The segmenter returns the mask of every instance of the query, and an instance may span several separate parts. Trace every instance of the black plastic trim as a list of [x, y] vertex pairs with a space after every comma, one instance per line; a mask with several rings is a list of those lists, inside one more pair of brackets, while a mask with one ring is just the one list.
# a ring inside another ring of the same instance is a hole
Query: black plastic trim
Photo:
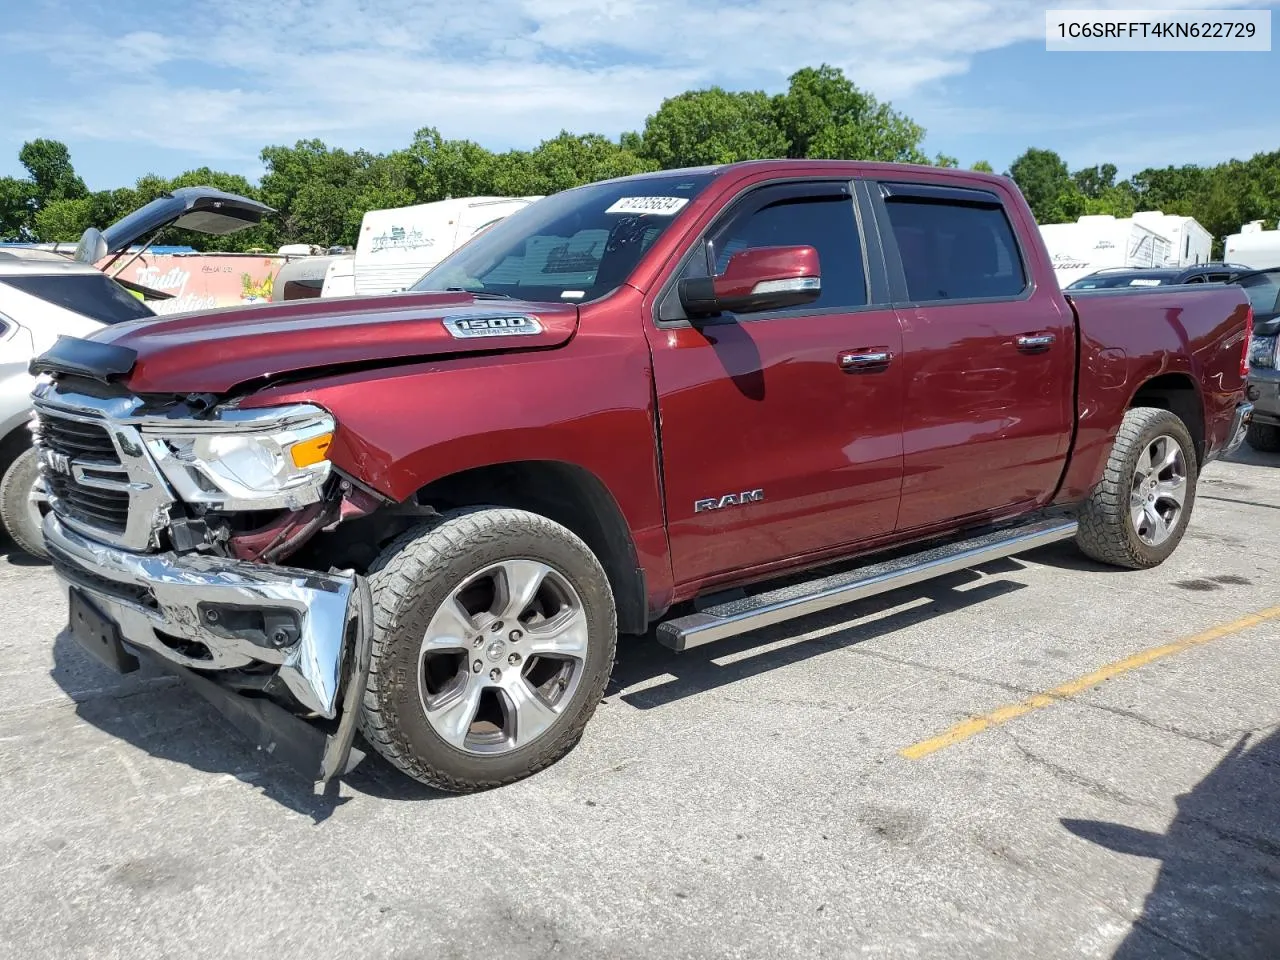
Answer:
[[133, 349], [64, 335], [60, 335], [53, 346], [30, 362], [29, 373], [36, 376], [44, 373], [77, 375], [107, 383], [131, 373], [139, 354]]
[[960, 204], [1003, 208], [1004, 204], [995, 192], [980, 189], [945, 186], [934, 184], [902, 182], [880, 182], [881, 196], [885, 198], [901, 197], [927, 201], [931, 200], [942, 203]]

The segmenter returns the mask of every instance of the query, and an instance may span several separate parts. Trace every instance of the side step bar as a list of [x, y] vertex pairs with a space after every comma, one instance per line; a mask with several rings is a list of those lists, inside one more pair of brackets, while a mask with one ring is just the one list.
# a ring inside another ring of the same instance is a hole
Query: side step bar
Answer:
[[704, 607], [697, 612], [661, 623], [657, 629], [657, 638], [664, 646], [680, 651], [887, 592], [1074, 537], [1077, 531], [1077, 521], [1054, 518], [1039, 520], [927, 549], [919, 552]]

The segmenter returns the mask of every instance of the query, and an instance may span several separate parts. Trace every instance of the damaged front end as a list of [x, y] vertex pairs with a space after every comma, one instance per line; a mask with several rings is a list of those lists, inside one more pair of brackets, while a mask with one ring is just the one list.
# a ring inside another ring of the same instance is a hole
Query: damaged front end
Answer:
[[369, 666], [372, 623], [368, 583], [353, 569], [320, 570], [279, 565], [321, 529], [369, 512], [377, 505], [370, 496], [334, 474], [323, 454], [335, 424], [319, 408], [239, 411], [232, 406], [148, 403], [113, 386], [65, 373], [56, 382], [44, 381], [36, 387], [34, 428], [49, 509], [43, 532], [52, 563], [68, 594], [71, 635], [102, 662], [123, 673], [138, 668], [139, 658], [155, 662], [184, 679], [261, 748], [319, 782], [351, 770], [362, 757], [353, 744]]

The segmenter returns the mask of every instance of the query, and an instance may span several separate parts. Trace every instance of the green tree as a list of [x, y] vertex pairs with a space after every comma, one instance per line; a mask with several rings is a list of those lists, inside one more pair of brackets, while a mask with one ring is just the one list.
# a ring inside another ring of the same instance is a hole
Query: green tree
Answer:
[[975, 172], [994, 173], [994, 169], [988, 161], [984, 160], [977, 160], [970, 169]]
[[544, 141], [529, 153], [525, 162], [530, 175], [526, 195], [545, 195], [595, 181], [629, 175], [656, 169], [656, 164], [641, 157], [600, 134], [575, 135], [563, 130], [557, 137]]
[[1083, 197], [1069, 175], [1067, 165], [1055, 151], [1036, 148], [1029, 148], [1011, 164], [1008, 175], [1016, 182], [1030, 207], [1038, 223], [1052, 223], [1072, 220], [1084, 212]]
[[83, 198], [88, 192], [84, 183], [74, 171], [67, 146], [59, 141], [41, 138], [24, 143], [19, 153], [19, 160], [27, 170], [34, 188], [34, 195], [37, 209], [45, 204], [54, 200]]
[[[11, 240], [31, 241], [43, 239], [36, 217], [49, 204], [59, 201], [80, 200], [88, 195], [87, 188], [72, 166], [69, 151], [65, 144], [55, 140], [40, 138], [24, 143], [17, 157], [27, 172], [27, 178], [0, 177], [0, 237]], [[59, 216], [54, 215], [50, 222], [58, 222]]]
[[[789, 78], [788, 91], [772, 99], [775, 124], [787, 141], [786, 156], [798, 158], [850, 159], [899, 162], [929, 163], [920, 148], [924, 129], [853, 84], [840, 69], [824, 64], [817, 68], [802, 68]], [[939, 154], [936, 166], [955, 166], [956, 161]]]
[[30, 181], [10, 176], [0, 177], [0, 240], [11, 241], [28, 240], [32, 238], [34, 228], [32, 202], [32, 191]]
[[770, 100], [763, 92], [729, 92], [717, 86], [704, 90], [690, 91], [665, 100], [655, 114], [647, 118], [643, 135], [643, 158], [664, 169], [728, 163], [742, 160], [788, 156], [788, 140], [776, 122]]
[[1071, 178], [1078, 189], [1087, 199], [1099, 199], [1108, 191], [1114, 189], [1117, 169], [1114, 164], [1107, 163], [1101, 165], [1082, 169], [1072, 174]]
[[56, 199], [48, 202], [34, 213], [35, 234], [42, 242], [77, 241], [86, 228], [96, 225], [94, 219], [94, 200], [90, 197]]
[[260, 200], [277, 210], [273, 228], [265, 238], [272, 245], [294, 242], [304, 242], [327, 246], [341, 243], [354, 245], [360, 219], [356, 207], [361, 188], [376, 157], [363, 150], [351, 152], [338, 148], [331, 149], [318, 139], [298, 141], [293, 147], [275, 146], [264, 148], [261, 158], [267, 170], [261, 181]]

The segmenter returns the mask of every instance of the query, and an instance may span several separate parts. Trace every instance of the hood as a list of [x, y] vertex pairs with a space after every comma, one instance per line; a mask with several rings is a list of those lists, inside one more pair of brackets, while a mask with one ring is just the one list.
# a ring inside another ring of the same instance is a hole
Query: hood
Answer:
[[553, 347], [567, 342], [577, 329], [578, 313], [575, 305], [480, 299], [463, 293], [423, 293], [360, 298], [309, 299], [175, 315], [120, 324], [95, 334], [92, 342], [64, 340], [35, 362], [32, 369], [71, 372], [125, 382], [134, 393], [224, 393], [245, 382], [278, 375], [361, 364], [422, 359], [453, 354]]
[[257, 224], [274, 209], [257, 201], [208, 186], [198, 186], [172, 189], [102, 231], [90, 228], [83, 234], [76, 249], [75, 258], [84, 263], [95, 264], [103, 257], [120, 251], [163, 227], [170, 226], [216, 236], [227, 235]]

